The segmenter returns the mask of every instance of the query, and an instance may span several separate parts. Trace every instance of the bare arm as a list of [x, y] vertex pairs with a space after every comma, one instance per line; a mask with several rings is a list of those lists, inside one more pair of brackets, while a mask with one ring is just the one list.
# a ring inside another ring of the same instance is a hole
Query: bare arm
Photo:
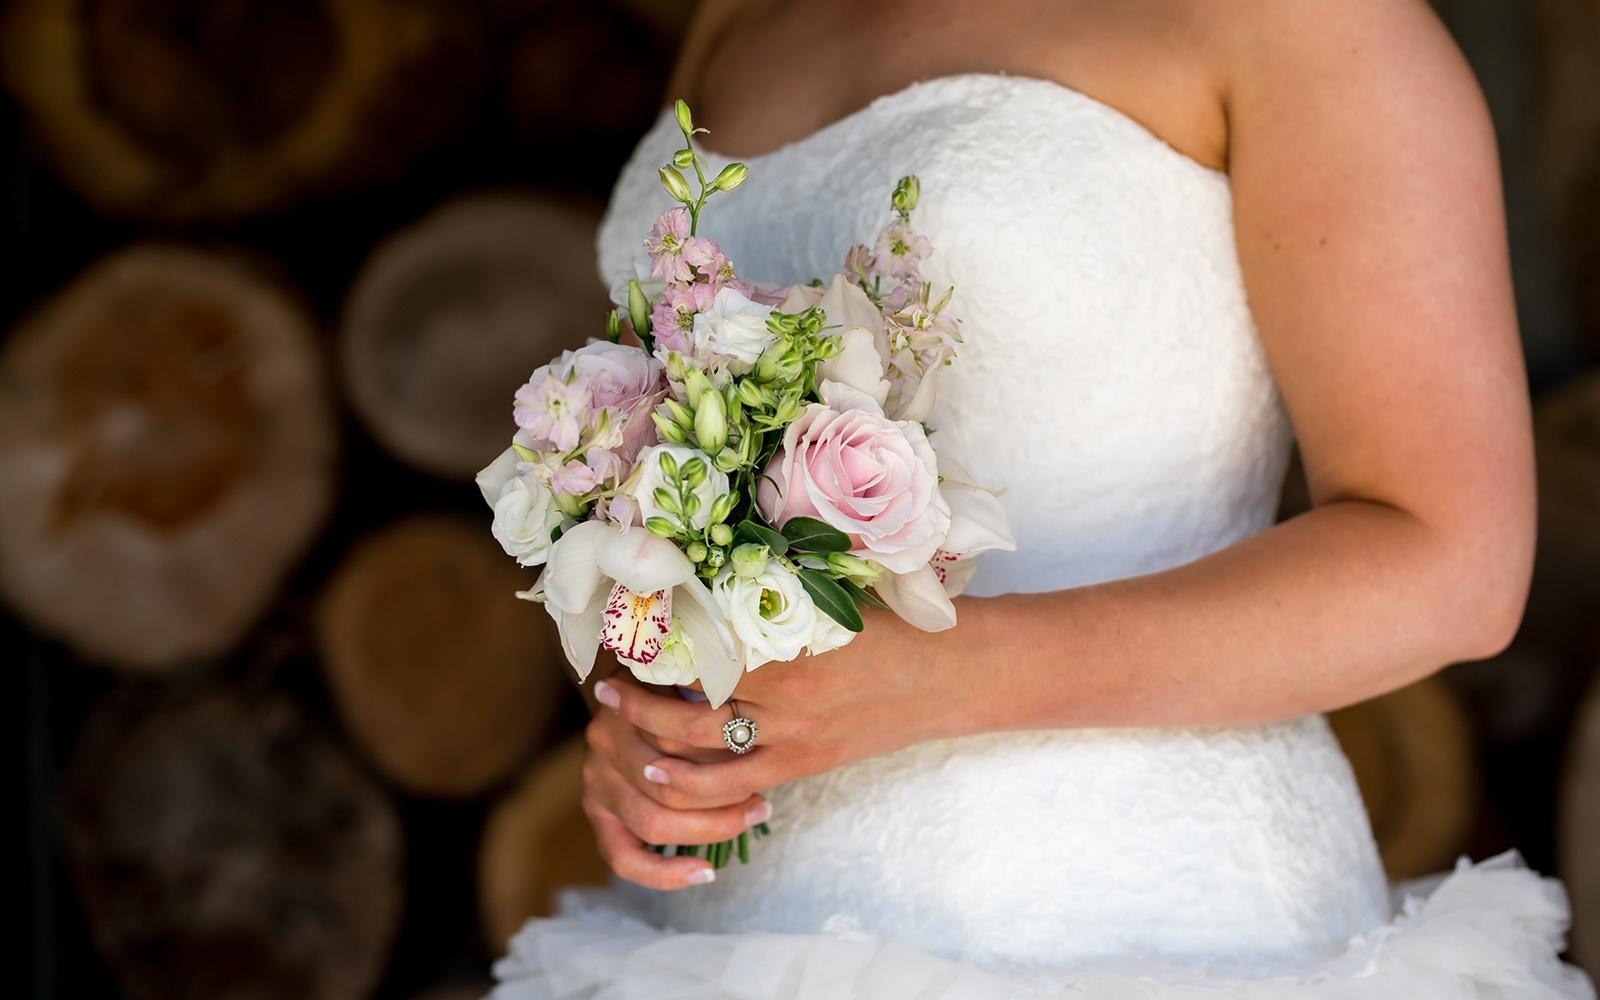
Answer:
[[[762, 723], [762, 748], [741, 758], [702, 764], [663, 755], [648, 763], [667, 775], [671, 794], [651, 796], [676, 810], [708, 807], [917, 740], [1007, 729], [1249, 723], [1327, 710], [1397, 688], [1454, 661], [1486, 657], [1506, 646], [1520, 621], [1532, 566], [1534, 503], [1530, 418], [1513, 307], [1493, 132], [1478, 87], [1453, 44], [1421, 0], [1347, 0], [1337, 5], [1254, 3], [1221, 40], [1217, 90], [1227, 109], [1238, 254], [1265, 351], [1300, 441], [1315, 509], [1204, 558], [1162, 572], [1053, 593], [958, 600], [959, 625], [949, 632], [925, 635], [882, 613], [845, 649], [748, 674], [739, 686], [740, 707]], [[722, 717], [617, 679], [620, 715], [649, 733], [701, 747], [719, 746]]]

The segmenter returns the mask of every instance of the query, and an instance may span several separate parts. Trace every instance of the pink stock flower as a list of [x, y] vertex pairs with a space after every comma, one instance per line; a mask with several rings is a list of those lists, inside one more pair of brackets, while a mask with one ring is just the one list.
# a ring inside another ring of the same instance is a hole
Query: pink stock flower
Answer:
[[651, 256], [651, 276], [666, 282], [687, 282], [693, 279], [693, 271], [690, 264], [684, 257], [685, 244], [689, 238], [690, 220], [687, 212], [682, 206], [661, 213], [643, 244]]
[[918, 272], [920, 264], [931, 251], [931, 244], [926, 238], [914, 232], [906, 220], [897, 220], [884, 227], [873, 250], [874, 264], [879, 273], [898, 278], [913, 276]]
[[668, 285], [652, 312], [652, 334], [655, 339], [658, 356], [668, 351], [689, 354], [691, 347], [694, 315], [712, 306], [717, 289], [706, 283]]
[[588, 383], [580, 377], [569, 382], [554, 373], [549, 365], [535, 372], [530, 381], [518, 389], [515, 395], [514, 418], [519, 427], [538, 442], [545, 443], [557, 450], [566, 451], [576, 447], [591, 414], [591, 397]]
[[919, 423], [889, 420], [869, 395], [837, 383], [823, 382], [823, 402], [808, 405], [785, 430], [781, 446], [758, 481], [756, 503], [767, 522], [779, 527], [795, 516], [816, 517], [850, 536], [853, 555], [875, 560], [894, 573], [905, 573], [925, 567], [944, 541], [951, 525], [951, 509], [939, 490], [937, 459]]

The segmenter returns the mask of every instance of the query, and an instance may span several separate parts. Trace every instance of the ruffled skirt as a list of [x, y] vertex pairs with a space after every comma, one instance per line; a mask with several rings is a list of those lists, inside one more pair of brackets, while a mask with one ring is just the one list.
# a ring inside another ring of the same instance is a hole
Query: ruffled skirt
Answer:
[[1129, 957], [1053, 970], [980, 966], [937, 956], [884, 936], [859, 933], [684, 933], [652, 926], [624, 892], [576, 888], [562, 894], [558, 916], [528, 921], [496, 966], [493, 1000], [1006, 1000], [1043, 997], [1091, 997], [1097, 1000], [1173, 1000], [1221, 993], [1248, 1000], [1445, 1000], [1473, 998], [1504, 1000], [1593, 1000], [1594, 988], [1583, 972], [1559, 961], [1569, 914], [1561, 883], [1538, 876], [1509, 851], [1475, 866], [1463, 859], [1451, 873], [1396, 886], [1394, 918], [1348, 941], [1338, 953], [1309, 959], [1301, 969], [1263, 968], [1258, 976], [1241, 972], [1236, 961], [1223, 973]]

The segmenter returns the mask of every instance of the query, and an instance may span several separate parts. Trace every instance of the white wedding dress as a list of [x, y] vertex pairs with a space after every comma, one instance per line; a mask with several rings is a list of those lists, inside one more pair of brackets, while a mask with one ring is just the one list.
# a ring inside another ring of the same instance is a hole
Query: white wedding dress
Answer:
[[[1252, 727], [1036, 731], [926, 743], [772, 790], [773, 834], [709, 886], [658, 894], [625, 884], [565, 892], [560, 916], [528, 922], [497, 966], [496, 1000], [724, 998], [743, 1000], [984, 1000], [1019, 997], [1168, 998], [1215, 993], [1258, 998], [1592, 998], [1585, 976], [1557, 959], [1568, 914], [1563, 889], [1506, 856], [1391, 892], [1349, 766], [1321, 716]], [[976, 72], [921, 81], [769, 154], [747, 158], [749, 181], [713, 202], [703, 226], [747, 277], [788, 284], [840, 271], [845, 248], [876, 235], [898, 177], [918, 173], [923, 197], [913, 222], [935, 245], [925, 273], [939, 288], [952, 283], [966, 341], [942, 381], [932, 426], [982, 483], [1003, 484], [1018, 551], [983, 555], [970, 592], [1046, 591], [1156, 571], [1195, 559], [1271, 525], [1292, 435], [1251, 318], [1235, 252], [1228, 176], [1193, 161], [1116, 109], [1049, 80]], [[665, 109], [622, 171], [599, 233], [600, 270], [608, 281], [630, 267], [655, 216], [669, 205], [655, 175], [682, 139]], [[1054, 662], [1061, 685], [1073, 685], [1074, 663]], [[713, 172], [730, 158], [708, 153]]]

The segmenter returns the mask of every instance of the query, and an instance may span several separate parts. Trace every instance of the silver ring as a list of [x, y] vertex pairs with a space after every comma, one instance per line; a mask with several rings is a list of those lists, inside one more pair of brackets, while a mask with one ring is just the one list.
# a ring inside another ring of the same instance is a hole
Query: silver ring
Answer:
[[760, 731], [756, 721], [740, 715], [736, 703], [732, 703], [734, 718], [725, 724], [722, 731], [725, 745], [736, 754], [744, 754], [754, 747]]

